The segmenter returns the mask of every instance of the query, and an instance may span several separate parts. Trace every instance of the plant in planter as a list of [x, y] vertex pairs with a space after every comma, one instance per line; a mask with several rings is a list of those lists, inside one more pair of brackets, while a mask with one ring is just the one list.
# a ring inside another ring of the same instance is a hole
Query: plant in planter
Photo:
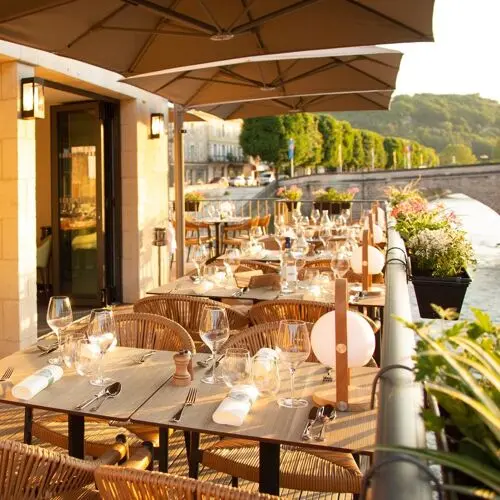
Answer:
[[303, 193], [302, 189], [295, 185], [293, 185], [287, 188], [283, 187], [279, 188], [276, 192], [276, 196], [281, 199], [285, 200], [287, 206], [290, 211], [297, 208], [301, 199], [302, 199]]
[[313, 193], [314, 197], [314, 208], [320, 210], [328, 210], [329, 214], [340, 214], [341, 209], [349, 209], [351, 206], [351, 202], [356, 194], [359, 192], [359, 188], [355, 187], [351, 187], [344, 192], [337, 191], [334, 187], [330, 187], [325, 190], [321, 189]]
[[416, 187], [420, 181], [420, 178], [407, 184], [401, 188], [392, 185], [387, 187], [384, 191], [384, 193], [387, 198], [389, 203], [393, 208], [402, 202], [410, 200], [424, 200], [422, 193]]
[[[460, 500], [471, 496], [494, 499], [500, 496], [500, 362], [500, 326], [493, 324], [489, 316], [481, 310], [472, 309], [475, 317], [474, 321], [462, 321], [437, 333], [430, 322], [424, 325], [402, 322], [420, 337], [416, 347], [415, 379], [424, 384], [426, 392], [438, 402], [439, 415], [430, 409], [423, 410], [422, 414], [427, 430], [445, 434], [450, 452], [428, 449], [397, 448], [381, 446], [376, 448], [386, 451], [399, 451], [440, 465], [453, 474], [453, 484], [445, 484], [444, 488], [457, 493]], [[436, 312], [444, 319], [450, 319], [450, 312], [436, 307]]]
[[201, 201], [205, 200], [205, 196], [200, 192], [196, 191], [192, 191], [185, 194], [185, 210], [188, 211], [197, 211], [199, 210], [199, 206]]
[[429, 318], [438, 317], [430, 304], [437, 304], [444, 308], [455, 308], [458, 313], [460, 312], [464, 297], [471, 280], [466, 269], [475, 263], [473, 248], [464, 231], [449, 226], [436, 229], [423, 229], [411, 237], [406, 244], [412, 267], [412, 278], [420, 313], [423, 318]]

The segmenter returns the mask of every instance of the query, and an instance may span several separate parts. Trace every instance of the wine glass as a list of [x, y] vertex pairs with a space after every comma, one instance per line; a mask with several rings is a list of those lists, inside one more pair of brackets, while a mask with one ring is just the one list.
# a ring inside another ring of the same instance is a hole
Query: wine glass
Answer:
[[331, 268], [336, 278], [343, 278], [348, 271], [350, 267], [350, 260], [348, 254], [342, 248], [340, 250], [334, 253], [331, 262]]
[[48, 325], [55, 334], [57, 339], [58, 346], [55, 352], [56, 356], [48, 360], [49, 364], [62, 365], [61, 347], [60, 336], [61, 331], [72, 323], [73, 317], [71, 305], [69, 297], [65, 296], [54, 296], [50, 298], [46, 319]]
[[192, 251], [192, 260], [195, 266], [197, 273], [197, 280], [201, 282], [202, 274], [202, 268], [208, 258], [208, 250], [206, 246], [202, 244], [198, 244], [193, 246]]
[[241, 254], [240, 250], [236, 248], [227, 249], [224, 254], [223, 258], [227, 273], [230, 277], [233, 273], [233, 271], [236, 271], [240, 264]]
[[259, 226], [255, 226], [250, 229], [250, 238], [251, 240], [254, 244], [263, 236], [263, 232], [261, 227]]
[[275, 397], [279, 391], [280, 385], [280, 379], [278, 359], [267, 355], [262, 355], [256, 354], [252, 360], [252, 380], [260, 395]]
[[82, 376], [93, 376], [97, 369], [100, 357], [100, 350], [98, 346], [90, 343], [88, 339], [81, 339], [76, 341], [74, 352], [74, 365], [77, 373]]
[[222, 380], [221, 378], [216, 376], [216, 371], [217, 351], [229, 337], [229, 324], [225, 308], [217, 306], [206, 306], [202, 312], [200, 320], [200, 336], [203, 342], [208, 346], [212, 353], [213, 358], [212, 373], [202, 378], [202, 382], [209, 384], [216, 384]]
[[222, 365], [222, 378], [228, 387], [232, 387], [238, 385], [243, 385], [251, 383], [251, 366], [250, 353], [248, 349], [240, 348], [230, 348], [225, 351], [225, 356], [221, 363]]
[[293, 210], [291, 215], [295, 226], [297, 226], [302, 216], [301, 212], [299, 208], [297, 208]]
[[321, 214], [319, 210], [317, 209], [313, 209], [311, 212], [310, 218], [313, 223], [315, 226], [319, 223], [321, 216]]
[[309, 224], [309, 217], [305, 216], [302, 216], [300, 220], [300, 225], [304, 228], [308, 226]]
[[294, 377], [297, 367], [309, 357], [311, 347], [309, 333], [305, 322], [297, 320], [282, 320], [279, 325], [278, 334], [276, 340], [276, 348], [280, 360], [289, 367], [291, 380], [290, 378], [291, 387], [290, 396], [278, 399], [278, 404], [283, 407], [292, 408], [304, 407], [308, 405], [307, 400], [296, 398], [294, 388]]
[[91, 311], [90, 320], [88, 328], [88, 339], [90, 344], [94, 346], [94, 349], [98, 348], [99, 356], [99, 361], [97, 367], [96, 377], [89, 382], [96, 386], [105, 386], [112, 382], [112, 380], [103, 376], [103, 357], [116, 341], [116, 328], [112, 311], [104, 308], [102, 309], [95, 309]]

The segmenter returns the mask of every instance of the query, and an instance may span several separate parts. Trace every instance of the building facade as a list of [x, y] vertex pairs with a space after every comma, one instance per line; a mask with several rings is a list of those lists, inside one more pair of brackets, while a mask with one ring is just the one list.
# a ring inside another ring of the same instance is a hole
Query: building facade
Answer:
[[[69, 295], [75, 305], [93, 307], [114, 301], [132, 303], [158, 284], [158, 248], [153, 245], [153, 228], [165, 224], [168, 217], [168, 139], [161, 127], [157, 138], [151, 128], [152, 114], [161, 114], [168, 120], [168, 101], [120, 82], [120, 75], [99, 68], [44, 52], [6, 42], [0, 43], [0, 357], [35, 343], [37, 336], [37, 305], [41, 299], [37, 289], [42, 270], [53, 294]], [[37, 82], [44, 96], [45, 118], [23, 119], [26, 95], [22, 93], [27, 79]], [[49, 258], [39, 250], [49, 234]], [[163, 265], [163, 280], [168, 278], [168, 265]]]
[[233, 177], [242, 173], [244, 161], [243, 152], [239, 142], [242, 124], [242, 120], [224, 121], [216, 119], [206, 122], [188, 122], [184, 125], [186, 132], [184, 139], [184, 145], [186, 180], [189, 184], [204, 183], [210, 182], [211, 179], [219, 177]]

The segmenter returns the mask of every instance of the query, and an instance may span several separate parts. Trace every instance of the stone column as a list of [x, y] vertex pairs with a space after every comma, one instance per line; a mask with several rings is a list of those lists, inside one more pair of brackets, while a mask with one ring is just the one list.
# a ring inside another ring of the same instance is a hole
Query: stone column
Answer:
[[36, 259], [36, 193], [35, 120], [20, 120], [20, 79], [34, 76], [34, 68], [17, 62], [0, 63], [0, 258], [0, 357], [4, 356], [29, 345], [36, 341], [37, 333]]

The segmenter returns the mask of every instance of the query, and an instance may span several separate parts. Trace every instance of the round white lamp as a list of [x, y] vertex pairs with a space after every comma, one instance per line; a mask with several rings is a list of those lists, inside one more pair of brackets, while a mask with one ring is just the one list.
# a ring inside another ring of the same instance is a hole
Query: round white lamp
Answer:
[[[372, 275], [378, 274], [382, 272], [384, 265], [385, 261], [383, 253], [378, 249], [372, 246], [368, 246], [368, 273]], [[363, 247], [361, 246], [355, 249], [351, 257], [351, 267], [354, 273], [358, 274], [362, 274], [363, 260]]]

